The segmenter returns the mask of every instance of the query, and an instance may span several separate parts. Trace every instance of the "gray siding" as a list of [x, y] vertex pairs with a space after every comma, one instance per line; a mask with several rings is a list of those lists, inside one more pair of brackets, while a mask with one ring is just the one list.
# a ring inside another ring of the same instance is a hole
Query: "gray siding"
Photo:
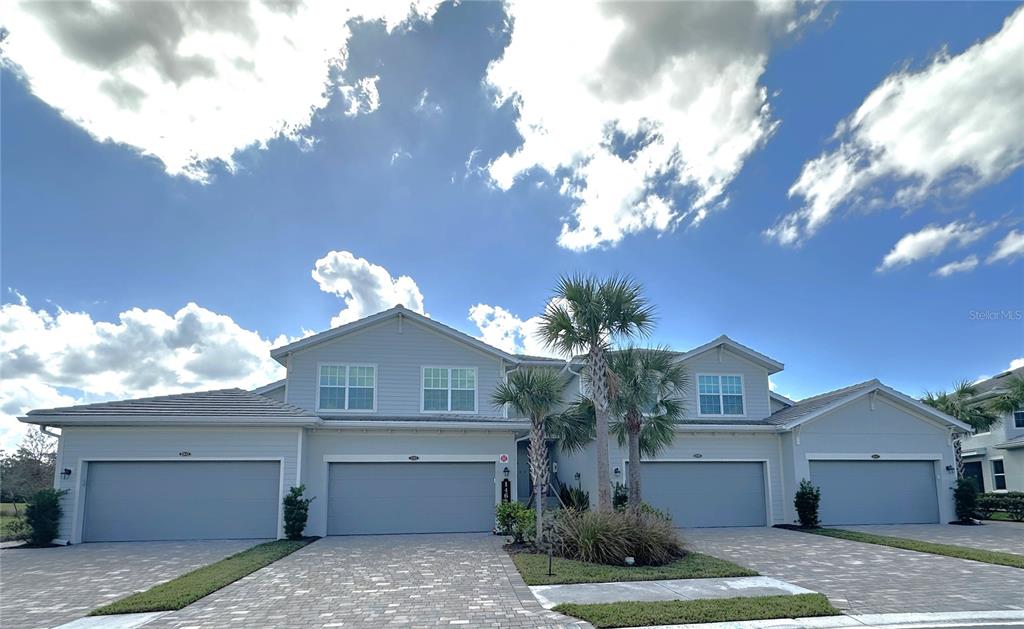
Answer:
[[281, 402], [285, 402], [286, 394], [286, 388], [284, 385], [261, 394], [265, 397]]
[[972, 436], [964, 440], [962, 448], [966, 451], [976, 450], [981, 452], [980, 456], [968, 457], [968, 461], [981, 461], [986, 491], [992, 491], [995, 487], [992, 475], [992, 460], [1001, 458], [1004, 463], [1004, 469], [1006, 473], [1007, 491], [1024, 491], [1024, 448], [1012, 449], [1000, 449], [993, 446], [1024, 434], [1024, 428], [1015, 428], [1012, 415], [1008, 414], [1002, 416], [1001, 422], [991, 428], [990, 432]]
[[768, 373], [766, 369], [723, 348], [720, 360], [718, 350], [711, 350], [684, 361], [690, 375], [690, 384], [686, 391], [685, 402], [687, 411], [686, 417], [698, 418], [697, 375], [741, 375], [743, 379], [745, 415], [745, 419], [761, 419], [771, 415], [771, 405], [769, 400]]
[[392, 319], [292, 354], [288, 374], [287, 403], [315, 411], [318, 380], [318, 364], [328, 362], [375, 364], [377, 373], [376, 415], [421, 415], [421, 370], [423, 366], [476, 367], [478, 380], [477, 410], [480, 415], [498, 415], [502, 412], [491, 404], [490, 398], [496, 384], [504, 376], [501, 358], [484, 353], [433, 331], [406, 318], [399, 329], [399, 319]]

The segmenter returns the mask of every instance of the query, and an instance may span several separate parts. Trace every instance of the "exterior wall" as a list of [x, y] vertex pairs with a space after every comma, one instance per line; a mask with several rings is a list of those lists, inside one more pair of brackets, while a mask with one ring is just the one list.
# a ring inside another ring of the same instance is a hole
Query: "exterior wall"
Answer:
[[[516, 434], [510, 431], [399, 431], [347, 429], [318, 429], [306, 431], [302, 478], [306, 486], [306, 496], [316, 498], [310, 506], [309, 518], [306, 530], [306, 535], [323, 536], [327, 530], [327, 488], [329, 463], [333, 460], [356, 460], [360, 457], [377, 462], [393, 461], [399, 463], [414, 465], [408, 458], [415, 455], [421, 461], [493, 460], [495, 464], [495, 505], [500, 501], [500, 483], [503, 478], [503, 467], [509, 467], [513, 499], [517, 494], [517, 460]], [[509, 456], [508, 462], [500, 462], [499, 457], [504, 454]]]
[[789, 406], [780, 401], [772, 398], [770, 398], [770, 410], [772, 414], [789, 407]]
[[1016, 428], [1011, 414], [1005, 414], [999, 423], [993, 426], [989, 432], [972, 436], [963, 440], [962, 448], [965, 452], [978, 451], [980, 455], [964, 457], [966, 461], [982, 461], [985, 489], [988, 493], [996, 490], [992, 476], [992, 460], [1001, 458], [1004, 462], [1008, 491], [1024, 491], [1024, 448], [1010, 449], [1001, 449], [994, 446], [1024, 434], [1024, 428]]
[[690, 375], [690, 383], [685, 392], [684, 398], [687, 418], [698, 418], [697, 375], [741, 375], [743, 380], [745, 419], [762, 419], [771, 415], [772, 409], [769, 397], [768, 374], [767, 369], [723, 348], [721, 352], [717, 350], [711, 350], [684, 361]]
[[[64, 513], [58, 538], [74, 543], [80, 542], [85, 500], [84, 490], [88, 476], [88, 460], [165, 460], [184, 461], [225, 459], [246, 460], [280, 460], [282, 493], [297, 482], [296, 476], [300, 428], [224, 428], [190, 427], [174, 428], [152, 427], [66, 427], [62, 429], [57, 470], [72, 469], [71, 478], [55, 478], [55, 487], [69, 490], [62, 503]], [[180, 452], [189, 452], [188, 456], [181, 456]]]
[[939, 499], [940, 523], [955, 520], [952, 495], [955, 474], [945, 469], [955, 464], [948, 428], [895, 404], [880, 394], [875, 397], [873, 407], [870, 396], [864, 396], [795, 429], [792, 438], [794, 472], [793, 483], [787, 487], [789, 498], [786, 503], [786, 522], [796, 521], [796, 514], [792, 502], [792, 495], [799, 480], [810, 477], [809, 459], [873, 460], [873, 455], [878, 455], [879, 460], [934, 460], [936, 487]]
[[261, 395], [279, 402], [285, 402], [286, 396], [286, 388], [282, 386], [266, 392]]
[[[358, 410], [358, 414], [395, 415], [419, 415], [422, 407], [422, 366], [475, 367], [477, 371], [477, 415], [502, 415], [502, 410], [493, 406], [490, 399], [494, 386], [504, 377], [502, 360], [440, 334], [408, 319], [392, 318], [375, 325], [291, 354], [288, 372], [287, 403], [315, 412], [318, 383], [318, 363], [330, 362], [372, 364], [376, 366], [376, 412]], [[343, 418], [346, 412], [331, 413]]]

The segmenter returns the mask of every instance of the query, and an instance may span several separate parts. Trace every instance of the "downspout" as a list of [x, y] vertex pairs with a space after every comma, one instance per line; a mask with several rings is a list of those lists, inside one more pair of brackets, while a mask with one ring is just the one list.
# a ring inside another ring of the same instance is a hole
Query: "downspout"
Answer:
[[[39, 431], [45, 435], [53, 437], [57, 439], [57, 453], [55, 461], [53, 487], [56, 489], [62, 489], [60, 482], [61, 478], [60, 476], [63, 466], [63, 442], [61, 438], [61, 433], [55, 433], [50, 431], [48, 426], [44, 425], [39, 425]], [[53, 543], [60, 545], [70, 545], [67, 539], [58, 538], [53, 540]]]

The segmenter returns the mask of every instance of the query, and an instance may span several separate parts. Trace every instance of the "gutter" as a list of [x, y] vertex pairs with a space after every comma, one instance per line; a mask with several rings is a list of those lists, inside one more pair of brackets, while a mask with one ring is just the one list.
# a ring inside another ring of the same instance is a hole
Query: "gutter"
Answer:
[[489, 431], [511, 432], [530, 429], [530, 423], [526, 421], [520, 422], [474, 422], [411, 420], [404, 421], [346, 420], [323, 420], [315, 428], [320, 429], [335, 429], [342, 430], [359, 429], [390, 430], [423, 430], [427, 431], [448, 430]]
[[277, 417], [269, 416], [264, 418], [249, 416], [169, 416], [103, 415], [91, 414], [89, 415], [31, 415], [17, 418], [24, 423], [58, 427], [67, 426], [238, 426], [261, 427], [314, 427], [321, 421], [319, 417]]

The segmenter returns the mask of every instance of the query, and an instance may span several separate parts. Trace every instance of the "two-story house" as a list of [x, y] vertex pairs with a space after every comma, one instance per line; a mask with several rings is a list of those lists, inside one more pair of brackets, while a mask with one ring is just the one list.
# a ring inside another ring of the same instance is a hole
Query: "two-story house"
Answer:
[[[567, 402], [579, 395], [581, 363], [511, 354], [399, 306], [275, 349], [271, 355], [287, 368], [287, 378], [251, 392], [233, 389], [31, 411], [21, 421], [61, 429], [55, 485], [67, 491], [60, 537], [69, 542], [211, 538], [273, 538], [282, 534], [281, 499], [291, 486], [302, 484], [313, 501], [306, 532], [312, 535], [491, 531], [504, 488], [511, 498], [528, 495], [518, 471], [530, 422], [490, 403], [493, 388], [512, 370], [543, 366], [564, 371]], [[692, 374], [686, 412], [672, 447], [641, 466], [646, 501], [671, 513], [679, 526], [766, 526], [794, 521], [793, 494], [800, 480], [807, 478], [822, 488], [822, 519], [827, 523], [947, 522], [953, 518], [951, 487], [954, 478], [951, 433], [968, 427], [874, 380], [796, 402], [770, 392], [768, 377], [784, 369], [781, 363], [723, 336], [678, 356]], [[561, 452], [555, 444], [556, 473], [561, 482], [580, 485], [596, 498], [594, 445], [574, 454]], [[626, 452], [613, 444], [611, 459], [615, 479], [626, 478]]]
[[[964, 439], [962, 446], [965, 475], [974, 479], [980, 492], [1024, 491], [1024, 407], [1012, 413], [1004, 414], [990, 430]], [[1000, 374], [976, 384], [977, 393], [971, 402], [977, 404], [987, 404], [993, 399], [1005, 393], [1007, 382], [1014, 377], [1024, 377], [1024, 366]]]

